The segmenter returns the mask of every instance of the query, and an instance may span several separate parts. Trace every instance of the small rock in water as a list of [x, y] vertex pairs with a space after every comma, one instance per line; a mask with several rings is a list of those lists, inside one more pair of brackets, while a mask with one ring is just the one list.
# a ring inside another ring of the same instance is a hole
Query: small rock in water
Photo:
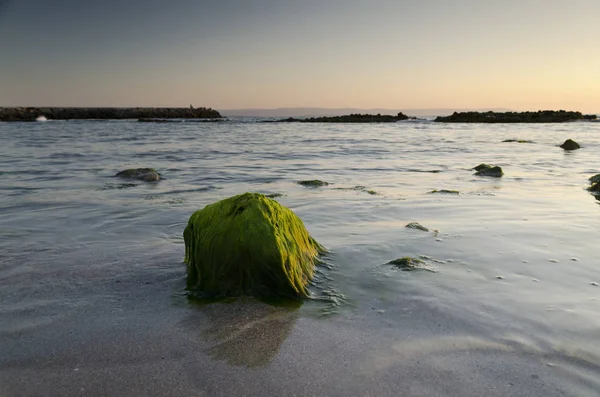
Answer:
[[126, 179], [134, 179], [149, 182], [159, 181], [161, 178], [159, 173], [155, 170], [151, 168], [139, 168], [135, 169], [129, 169], [119, 172], [114, 176]]
[[424, 270], [428, 270], [433, 272], [433, 270], [423, 266], [426, 263], [422, 260], [417, 258], [407, 257], [399, 258], [388, 262], [388, 264], [393, 265], [403, 271], [410, 271], [423, 269]]
[[281, 193], [271, 193], [273, 194], [268, 194], [264, 195], [268, 198], [272, 198], [271, 199], [282, 197], [284, 195]]
[[579, 261], [579, 259], [574, 257], [575, 258], [570, 258], [571, 261]]
[[318, 180], [306, 180], [302, 181], [298, 181], [297, 183], [305, 187], [311, 187], [315, 188], [320, 187], [327, 186], [330, 184], [329, 183], [324, 181]]
[[502, 141], [504, 143], [508, 142], [525, 143], [534, 143], [533, 141], [520, 139], [507, 139]]
[[502, 276], [496, 276], [496, 280], [497, 279], [501, 280], [505, 278]]
[[555, 263], [559, 263], [559, 261], [555, 259], [549, 259], [549, 262]]
[[533, 282], [539, 282], [539, 280], [537, 279], [532, 279]]
[[599, 284], [596, 282], [591, 282], [591, 285], [594, 286], [600, 286], [600, 284]]
[[522, 263], [526, 263], [524, 264], [530, 263], [526, 260], [522, 260]]
[[429, 229], [416, 222], [412, 222], [408, 224], [404, 227], [409, 228], [419, 230], [427, 232], [429, 231]]
[[504, 173], [503, 172], [502, 168], [498, 166], [494, 166], [486, 164], [481, 164], [473, 168], [473, 170], [478, 171], [473, 175], [481, 176], [498, 177], [502, 177]]
[[461, 193], [457, 190], [450, 190], [444, 189], [438, 190], [436, 189], [429, 192], [427, 193], [430, 194], [449, 194], [458, 195]]
[[597, 174], [589, 178], [590, 183], [593, 184], [600, 182], [600, 174]]
[[575, 150], [580, 148], [580, 145], [576, 142], [570, 139], [567, 139], [560, 147], [568, 151]]

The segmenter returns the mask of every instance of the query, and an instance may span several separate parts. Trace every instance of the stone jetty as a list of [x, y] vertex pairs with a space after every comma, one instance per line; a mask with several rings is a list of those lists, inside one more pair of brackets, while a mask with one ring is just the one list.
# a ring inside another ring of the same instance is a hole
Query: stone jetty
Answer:
[[190, 107], [186, 108], [150, 108], [146, 107], [126, 108], [101, 108], [79, 107], [0, 107], [0, 121], [36, 121], [37, 118], [42, 116], [49, 120], [82, 120], [87, 119], [94, 120], [127, 119], [219, 119], [222, 117], [219, 112], [210, 108], [201, 107], [197, 108]]

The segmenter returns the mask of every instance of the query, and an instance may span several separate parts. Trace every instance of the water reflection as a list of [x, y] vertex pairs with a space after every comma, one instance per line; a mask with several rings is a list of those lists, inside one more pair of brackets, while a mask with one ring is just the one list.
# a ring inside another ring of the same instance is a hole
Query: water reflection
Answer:
[[277, 306], [267, 304], [248, 298], [223, 303], [201, 304], [197, 308], [203, 313], [201, 317], [195, 316], [188, 320], [189, 325], [201, 330], [200, 335], [209, 345], [205, 352], [213, 359], [227, 362], [229, 365], [253, 368], [267, 365], [277, 356], [280, 347], [287, 338], [293, 328], [298, 317], [297, 309], [301, 304]]

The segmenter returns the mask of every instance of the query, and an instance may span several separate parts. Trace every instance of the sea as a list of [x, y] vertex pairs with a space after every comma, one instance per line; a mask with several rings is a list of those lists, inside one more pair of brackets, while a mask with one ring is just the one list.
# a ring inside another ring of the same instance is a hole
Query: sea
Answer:
[[[600, 201], [588, 191], [590, 177], [600, 172], [600, 122], [577, 122], [554, 124], [451, 124], [422, 120], [377, 124], [286, 123], [235, 117], [223, 122], [140, 123], [135, 121], [54, 121], [0, 124], [0, 395], [5, 396], [180, 396], [185, 395], [366, 396], [600, 396]], [[218, 302], [197, 301], [186, 292], [183, 232], [191, 214], [211, 203], [246, 191], [280, 195], [275, 200], [296, 212], [311, 235], [327, 249], [310, 287], [311, 297], [296, 304], [260, 302], [248, 297]], [[164, 178], [155, 184], [115, 178], [122, 169], [154, 167]], [[502, 178], [475, 176], [472, 168], [482, 163], [502, 166]], [[405, 256], [422, 259], [421, 268], [406, 272], [388, 262]], [[557, 146], [570, 138], [581, 144], [580, 150], [566, 151]], [[297, 182], [317, 179], [330, 185], [312, 189]], [[405, 227], [415, 221], [430, 231]]]

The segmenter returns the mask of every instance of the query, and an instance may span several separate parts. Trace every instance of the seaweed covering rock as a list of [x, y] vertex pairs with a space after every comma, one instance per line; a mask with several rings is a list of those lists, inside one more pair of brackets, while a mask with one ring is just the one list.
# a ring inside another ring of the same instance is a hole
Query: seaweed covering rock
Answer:
[[129, 169], [119, 172], [114, 176], [126, 179], [134, 179], [149, 182], [159, 181], [161, 178], [159, 173], [155, 170], [151, 168], [138, 168], [134, 169]]
[[248, 295], [260, 297], [303, 297], [308, 295], [307, 286], [313, 276], [314, 267], [318, 259], [318, 255], [325, 252], [324, 248], [310, 236], [301, 220], [289, 209], [261, 194], [253, 193], [246, 193], [214, 203], [196, 212], [191, 216], [183, 234], [185, 243], [185, 262], [187, 266], [187, 288], [206, 297], [222, 297]]
[[560, 147], [567, 151], [576, 150], [580, 148], [580, 145], [576, 142], [570, 139], [567, 139]]

